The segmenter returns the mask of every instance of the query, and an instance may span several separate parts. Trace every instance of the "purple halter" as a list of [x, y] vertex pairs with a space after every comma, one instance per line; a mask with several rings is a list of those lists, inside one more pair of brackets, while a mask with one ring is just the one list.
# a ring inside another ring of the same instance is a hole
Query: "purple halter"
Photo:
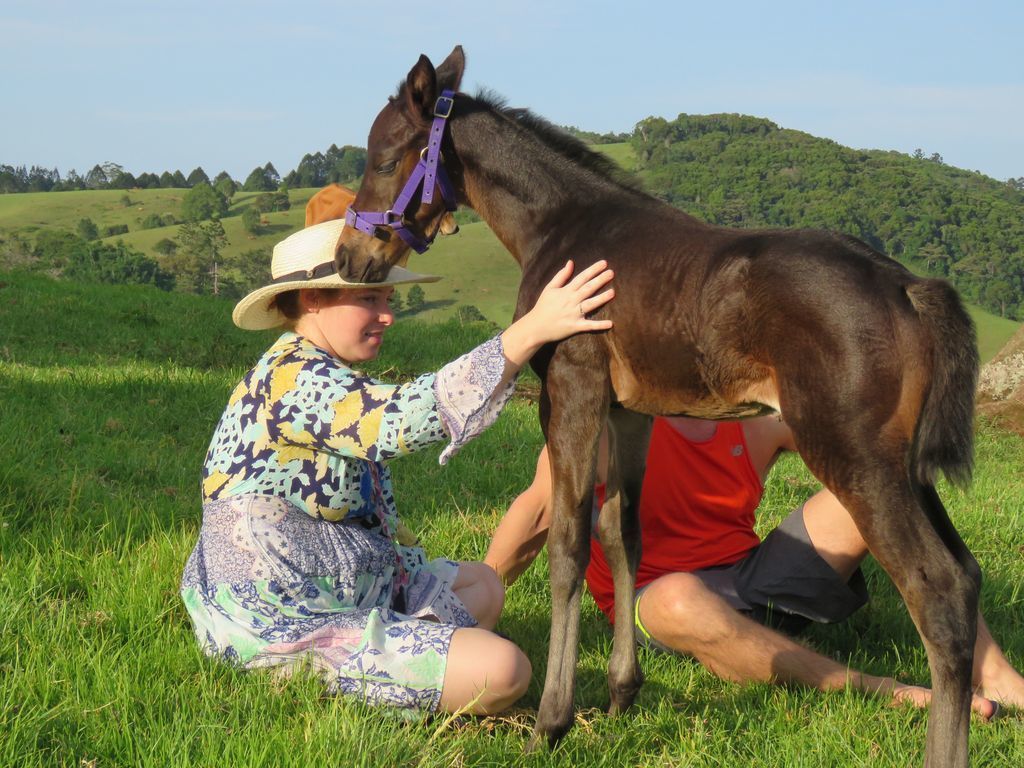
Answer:
[[428, 145], [422, 150], [419, 162], [391, 208], [384, 212], [359, 212], [350, 207], [346, 211], [345, 218], [346, 224], [370, 236], [387, 239], [381, 227], [391, 229], [419, 254], [428, 249], [434, 238], [423, 239], [408, 228], [413, 222], [406, 217], [406, 210], [418, 189], [422, 186], [421, 203], [432, 203], [435, 184], [437, 185], [448, 211], [456, 210], [457, 204], [453, 187], [441, 162], [440, 149], [445, 128], [454, 104], [454, 92], [445, 89], [435, 102], [433, 123], [430, 132]]

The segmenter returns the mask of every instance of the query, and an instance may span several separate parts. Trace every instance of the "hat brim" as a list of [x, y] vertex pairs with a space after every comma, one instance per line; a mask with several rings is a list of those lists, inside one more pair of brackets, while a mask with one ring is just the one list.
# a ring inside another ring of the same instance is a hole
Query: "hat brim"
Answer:
[[336, 274], [316, 279], [291, 281], [269, 285], [252, 291], [237, 303], [232, 313], [232, 319], [235, 325], [245, 330], [263, 330], [283, 326], [288, 319], [275, 307], [271, 306], [272, 300], [279, 294], [296, 289], [325, 288], [355, 289], [360, 288], [376, 288], [406, 284], [437, 282], [441, 276], [416, 273], [399, 266], [393, 266], [384, 281], [369, 283], [356, 283], [347, 281]]

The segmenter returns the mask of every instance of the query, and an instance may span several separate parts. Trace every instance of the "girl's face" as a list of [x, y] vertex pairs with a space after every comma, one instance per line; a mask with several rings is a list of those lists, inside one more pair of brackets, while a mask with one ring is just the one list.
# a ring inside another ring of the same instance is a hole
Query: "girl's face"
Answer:
[[319, 291], [303, 291], [300, 300], [306, 310], [296, 323], [296, 331], [346, 363], [357, 363], [375, 359], [379, 353], [383, 340], [384, 331], [394, 323], [394, 314], [388, 302], [395, 288], [387, 286], [378, 288], [343, 289], [333, 298]]

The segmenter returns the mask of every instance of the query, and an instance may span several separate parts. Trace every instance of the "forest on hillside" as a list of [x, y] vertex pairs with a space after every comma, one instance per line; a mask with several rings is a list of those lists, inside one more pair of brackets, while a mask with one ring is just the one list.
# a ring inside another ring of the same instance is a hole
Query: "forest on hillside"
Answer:
[[[224, 170], [211, 179], [202, 167], [196, 167], [186, 176], [181, 170], [143, 173], [136, 176], [117, 163], [109, 162], [94, 165], [87, 173], [81, 174], [72, 169], [63, 174], [56, 168], [16, 166], [0, 163], [0, 193], [53, 192], [93, 189], [118, 189], [193, 188], [202, 183], [221, 189], [228, 196], [238, 189], [245, 191], [274, 191], [282, 184], [291, 187], [314, 187], [334, 183], [352, 182], [362, 176], [366, 161], [366, 149], [347, 145], [340, 148], [333, 144], [324, 152], [306, 153], [296, 168], [282, 177], [271, 162], [254, 168], [241, 183], [233, 178]], [[232, 192], [226, 192], [225, 184]]]
[[855, 150], [798, 131], [782, 129], [766, 119], [731, 114], [709, 115], [680, 115], [677, 119], [649, 118], [637, 124], [631, 142], [636, 154], [638, 171], [648, 191], [706, 221], [720, 225], [744, 227], [816, 227], [845, 232], [898, 259], [916, 271], [948, 278], [967, 299], [1005, 317], [1020, 319], [1024, 312], [1024, 178], [999, 182], [981, 174], [950, 167], [936, 154]]

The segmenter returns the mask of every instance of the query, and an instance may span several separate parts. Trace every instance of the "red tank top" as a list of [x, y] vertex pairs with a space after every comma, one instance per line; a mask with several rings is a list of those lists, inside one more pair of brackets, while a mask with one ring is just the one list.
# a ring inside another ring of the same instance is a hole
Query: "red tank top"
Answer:
[[[753, 529], [756, 509], [763, 493], [761, 480], [751, 464], [741, 423], [720, 422], [712, 438], [704, 442], [691, 442], [663, 419], [654, 420], [640, 502], [642, 553], [636, 584], [638, 589], [666, 573], [685, 572], [736, 562], [760, 542]], [[600, 544], [594, 535], [591, 545], [591, 559], [586, 574], [587, 584], [599, 608], [613, 620], [614, 590], [610, 571]]]

